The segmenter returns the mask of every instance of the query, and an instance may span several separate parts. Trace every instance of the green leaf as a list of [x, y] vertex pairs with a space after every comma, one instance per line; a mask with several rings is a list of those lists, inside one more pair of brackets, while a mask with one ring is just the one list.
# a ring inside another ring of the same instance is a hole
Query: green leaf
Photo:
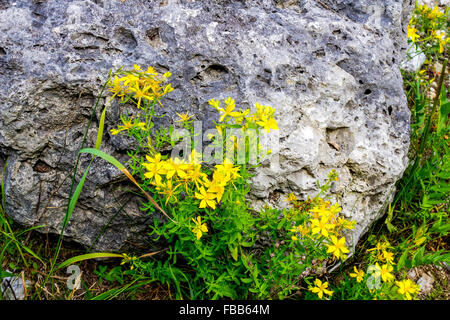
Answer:
[[112, 156], [107, 154], [104, 152], [97, 149], [89, 148], [85, 148], [81, 150], [80, 149], [79, 153], [89, 153], [98, 156], [102, 158], [113, 165], [118, 169], [122, 171], [125, 169], [125, 166], [123, 165], [117, 160]]
[[107, 107], [105, 107], [102, 112], [100, 120], [99, 125], [97, 136], [96, 144], [95, 148], [98, 149], [99, 149], [102, 141], [103, 135], [104, 127], [106, 112]]
[[425, 247], [426, 246], [422, 246], [414, 255], [412, 258], [412, 265], [415, 266], [421, 265], [423, 261], [423, 258]]
[[73, 257], [65, 261], [59, 265], [56, 269], [60, 269], [75, 263], [78, 262], [90, 259], [101, 258], [121, 258], [125, 257], [121, 254], [111, 253], [88, 253], [90, 254], [86, 254]]
[[64, 230], [68, 223], [75, 208], [77, 202], [80, 195], [87, 176], [88, 172], [90, 168], [90, 164], [89, 164], [85, 171], [72, 196], [69, 203], [68, 210], [64, 218], [62, 229]]
[[0, 270], [0, 279], [2, 279], [6, 277], [12, 277], [16, 275], [12, 273], [6, 271]]
[[252, 247], [254, 244], [254, 240], [253, 242], [249, 242], [243, 241], [244, 242], [240, 242], [240, 245], [244, 247]]
[[253, 283], [253, 279], [249, 278], [242, 278], [240, 279], [242, 283], [247, 284], [251, 283], [252, 281]]
[[233, 247], [235, 248], [230, 248], [230, 251], [232, 256], [235, 261], [239, 260], [238, 259], [238, 247]]
[[277, 230], [281, 230], [279, 229], [283, 228], [284, 225], [286, 221], [287, 220], [281, 219], [278, 224], [277, 226]]
[[408, 250], [405, 250], [399, 259], [397, 265], [397, 271], [401, 270], [401, 269], [405, 264], [406, 260], [408, 256]]

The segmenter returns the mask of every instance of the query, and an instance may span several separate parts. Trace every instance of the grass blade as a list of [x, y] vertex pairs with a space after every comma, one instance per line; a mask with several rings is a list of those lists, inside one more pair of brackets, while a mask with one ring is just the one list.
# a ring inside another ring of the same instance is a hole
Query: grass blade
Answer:
[[124, 165], [123, 165], [116, 159], [112, 156], [105, 153], [104, 152], [97, 149], [87, 148], [80, 150], [80, 153], [89, 153], [98, 156], [102, 158], [114, 166], [121, 171], [140, 189], [144, 194], [149, 201], [159, 210], [170, 220], [175, 223], [178, 223], [168, 216], [168, 215], [156, 202], [148, 193], [144, 191], [138, 183], [125, 167]]
[[104, 128], [105, 119], [107, 107], [105, 107], [102, 112], [99, 124], [99, 128], [98, 128], [96, 144], [95, 148], [98, 149], [99, 149], [102, 141]]
[[91, 162], [86, 169], [72, 196], [70, 201], [69, 204], [67, 213], [64, 218], [62, 229], [62, 231], [65, 229], [69, 221], [74, 210], [79, 197], [83, 188], [87, 174], [90, 168]]
[[91, 259], [102, 258], [123, 258], [124, 256], [123, 254], [109, 253], [88, 253], [90, 254], [85, 254], [73, 257], [65, 261], [59, 265], [56, 269], [57, 270], [65, 267], [78, 262]]
[[80, 149], [79, 153], [87, 153], [92, 154], [98, 156], [102, 158], [106, 161], [113, 165], [118, 169], [121, 171], [126, 170], [124, 165], [123, 165], [116, 159], [112, 156], [107, 154], [104, 152], [97, 149], [89, 148], [85, 148], [81, 150]]

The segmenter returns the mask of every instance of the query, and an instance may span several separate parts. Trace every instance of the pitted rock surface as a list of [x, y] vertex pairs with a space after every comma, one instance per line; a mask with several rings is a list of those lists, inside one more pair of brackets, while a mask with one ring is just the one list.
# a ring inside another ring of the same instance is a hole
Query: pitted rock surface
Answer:
[[[165, 108], [158, 111], [166, 116], [159, 126], [173, 123], [177, 112], [189, 111], [206, 125], [217, 116], [207, 103], [211, 99], [235, 98], [239, 108], [254, 107], [256, 102], [276, 108], [280, 144], [271, 151], [280, 161], [266, 161], [257, 170], [250, 199], [257, 208], [264, 203], [281, 207], [289, 191], [303, 197], [317, 193], [316, 180], [323, 182], [331, 169], [337, 169], [339, 177], [332, 190], [332, 198], [342, 205], [344, 214], [358, 222], [351, 241], [353, 246], [375, 219], [382, 215], [407, 164], [410, 118], [399, 69], [407, 48], [406, 31], [413, 4], [411, 0], [229, 1], [147, 1], [143, 0], [81, 1], [1, 1], [0, 8], [0, 166], [9, 158], [5, 176], [6, 211], [15, 221], [28, 226], [45, 225], [40, 231], [59, 233], [67, 204], [72, 171], [95, 100], [110, 69], [137, 64], [155, 67], [158, 72], [171, 71], [174, 90], [164, 100]], [[139, 199], [126, 191], [131, 188], [119, 171], [100, 159], [95, 159], [78, 204], [66, 231], [67, 237], [88, 246], [94, 242], [97, 250], [116, 250], [138, 244], [143, 245], [148, 224], [161, 215], [149, 216], [139, 210]], [[126, 150], [131, 142], [123, 137], [110, 135], [109, 130], [117, 125], [122, 108], [114, 102], [107, 113], [103, 150], [126, 162]], [[88, 134], [88, 147], [95, 144], [97, 125], [101, 108], [109, 98], [105, 93]], [[79, 175], [88, 164], [89, 158], [82, 156]]]

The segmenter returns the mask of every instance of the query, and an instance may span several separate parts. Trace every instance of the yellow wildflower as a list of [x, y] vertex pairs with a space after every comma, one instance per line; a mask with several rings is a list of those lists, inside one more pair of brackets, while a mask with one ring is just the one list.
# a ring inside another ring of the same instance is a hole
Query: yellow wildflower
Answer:
[[266, 130], [265, 131], [269, 133], [271, 129], [275, 130], [279, 130], [276, 120], [273, 118], [268, 118], [265, 116], [264, 115], [260, 121], [255, 122]]
[[195, 197], [200, 200], [201, 200], [199, 207], [200, 208], [210, 207], [213, 209], [217, 208], [216, 207], [216, 203], [214, 199], [216, 198], [216, 195], [213, 193], [207, 192], [204, 187], [200, 187], [199, 191], [201, 192], [199, 193], [195, 192]]
[[311, 222], [311, 226], [312, 234], [316, 234], [319, 233], [325, 237], [329, 237], [329, 230], [331, 230], [335, 227], [333, 224], [329, 224], [328, 221], [327, 217], [323, 217], [319, 220], [320, 219], [312, 219]]
[[215, 193], [215, 197], [219, 203], [225, 190], [225, 187], [228, 180], [222, 174], [222, 173], [215, 171], [213, 175], [213, 179], [209, 185], [208, 184], [208, 188], [207, 192], [210, 193]]
[[238, 166], [235, 167], [233, 162], [226, 158], [223, 163], [215, 166], [216, 170], [224, 175], [228, 180], [233, 179], [235, 179], [241, 177], [238, 173], [240, 167]]
[[222, 122], [225, 118], [225, 117], [229, 116], [233, 117], [238, 116], [241, 114], [238, 112], [233, 112], [233, 111], [235, 107], [235, 103], [234, 99], [228, 98], [223, 102], [227, 105], [225, 106], [227, 107], [223, 108], [218, 107], [217, 110], [221, 113], [221, 117], [219, 118], [219, 122]]
[[175, 200], [176, 201], [175, 193], [176, 189], [181, 185], [179, 184], [173, 188], [173, 185], [172, 180], [167, 180], [167, 182], [165, 183], [161, 182], [157, 184], [157, 189], [161, 195], [162, 194], [165, 195], [166, 199], [165, 205], [166, 203], [166, 206], [168, 202], [172, 196]]
[[412, 295], [420, 291], [420, 286], [416, 284], [412, 281], [409, 279], [408, 279], [401, 281], [397, 281], [395, 282], [398, 287], [398, 293], [404, 295], [407, 300], [411, 300], [412, 298], [411, 294]]
[[408, 26], [407, 37], [409, 40], [410, 38], [413, 43], [414, 41], [415, 43], [416, 39], [420, 38], [420, 34], [419, 36], [417, 33], [418, 30], [414, 27]]
[[201, 166], [200, 164], [196, 164], [187, 172], [187, 175], [186, 179], [191, 180], [189, 181], [194, 182], [198, 190], [199, 186], [203, 184], [202, 179], [207, 176], [205, 173], [201, 172]]
[[298, 199], [293, 193], [289, 193], [289, 194], [286, 200], [284, 200], [290, 202], [297, 201]]
[[344, 217], [338, 217], [336, 221], [336, 224], [340, 227], [351, 230], [354, 229], [355, 225], [356, 225], [356, 221], [350, 221], [348, 220]]
[[382, 253], [383, 257], [383, 261], [384, 259], [387, 263], [391, 264], [394, 264], [394, 254], [391, 252], [385, 250], [384, 249]]
[[114, 80], [109, 83], [110, 88], [109, 90], [123, 99], [125, 95], [131, 93], [136, 101], [137, 107], [140, 108], [143, 100], [152, 102], [156, 100], [162, 105], [158, 98], [160, 98], [167, 93], [173, 90], [169, 82], [164, 88], [163, 85], [167, 80], [168, 76], [170, 76], [170, 72], [164, 74], [164, 76], [158, 75], [152, 67], [148, 67], [147, 71], [143, 71], [139, 65], [134, 65], [132, 70], [122, 71], [119, 73], [125, 75], [119, 79], [115, 76]]
[[182, 179], [186, 177], [186, 170], [188, 170], [190, 166], [186, 164], [184, 160], [177, 157], [177, 158], [174, 159], [170, 158], [165, 162], [165, 166], [164, 167], [167, 171], [167, 179], [171, 179], [175, 174], [180, 178]]
[[297, 227], [298, 232], [303, 236], [307, 235], [310, 232], [310, 228], [301, 225]]
[[350, 277], [356, 278], [356, 279], [358, 283], [362, 281], [364, 276], [364, 271], [362, 269], [360, 270], [357, 269], [355, 265], [354, 267], [354, 273], [349, 273]]
[[442, 17], [445, 14], [443, 13], [439, 10], [438, 6], [435, 6], [431, 12], [429, 13], [428, 14], [428, 18], [432, 20], [438, 18]]
[[151, 179], [149, 180], [154, 179], [157, 185], [160, 185], [162, 180], [161, 174], [165, 174], [166, 171], [163, 167], [162, 163], [143, 163], [143, 165], [147, 170], [147, 171], [144, 175], [146, 178]]
[[148, 96], [148, 91], [150, 88], [150, 86], [147, 86], [141, 89], [139, 86], [139, 84], [135, 85], [137, 86], [130, 87], [130, 91], [134, 92], [134, 97], [137, 101], [137, 108], [140, 108], [142, 98], [144, 98], [148, 100], [153, 101], [153, 99], [149, 94]]
[[192, 218], [195, 224], [194, 229], [193, 227], [192, 231], [196, 236], [197, 240], [198, 240], [202, 237], [203, 233], [209, 232], [208, 231], [208, 229], [206, 223], [204, 223], [202, 224], [200, 216], [197, 216], [197, 220], [196, 220]]
[[146, 156], [146, 160], [151, 164], [156, 164], [161, 163], [161, 155], [162, 154], [158, 153], [153, 156], [155, 157], [151, 157], [147, 155]]
[[377, 262], [376, 266], [380, 269], [379, 270], [380, 275], [383, 281], [385, 282], [389, 282], [393, 280], [394, 278], [393, 274], [390, 272], [393, 271], [393, 267], [389, 264], [384, 264], [380, 267]]
[[195, 115], [189, 115], [187, 111], [186, 113], [182, 113], [182, 114], [177, 113], [177, 114], [180, 118], [180, 120], [175, 121], [177, 122], [185, 122], [187, 121]]
[[142, 122], [140, 122], [136, 119], [133, 123], [132, 118], [128, 119], [124, 116], [121, 116], [121, 118], [123, 125], [119, 125], [118, 128], [119, 129], [111, 129], [110, 131], [112, 135], [116, 135], [121, 132], [124, 131], [128, 131], [134, 128], [138, 128], [144, 131], [146, 124]]
[[218, 100], [211, 99], [208, 103], [214, 108], [218, 110], [220, 107], [220, 101]]
[[333, 292], [327, 289], [328, 285], [328, 282], [321, 283], [323, 282], [319, 279], [315, 279], [314, 283], [315, 285], [315, 287], [309, 287], [309, 290], [317, 294], [320, 299], [322, 299], [324, 293], [330, 296], [334, 293]]
[[[145, 73], [150, 76], [154, 76], [157, 75], [157, 74], [154, 68], [150, 66], [149, 66], [146, 71]], [[139, 69], [140, 71], [140, 66]]]
[[438, 41], [439, 47], [439, 52], [442, 53], [444, 52], [444, 45], [447, 43], [445, 37], [446, 36], [444, 31], [440, 30], [436, 31], [437, 30], [433, 30], [431, 33], [434, 38]]
[[345, 245], [345, 237], [342, 237], [342, 238], [338, 240], [336, 236], [331, 236], [332, 245], [327, 245], [328, 247], [327, 253], [333, 253], [333, 254], [337, 259], [342, 258], [344, 259], [346, 257], [345, 254], [349, 252]]
[[390, 246], [389, 242], [385, 241], [387, 242], [377, 242], [376, 247], [372, 248], [367, 250], [367, 252], [370, 252], [376, 250], [374, 251], [378, 251], [380, 252], [385, 250]]
[[264, 117], [267, 118], [272, 118], [275, 111], [275, 109], [269, 106], [260, 105], [259, 103], [256, 103], [256, 113], [254, 119], [255, 121], [263, 119]]
[[[247, 116], [250, 112], [250, 110], [248, 109], [244, 110], [246, 111], [237, 112], [235, 116], [234, 117], [237, 124], [241, 124], [242, 122]], [[248, 123], [245, 128], [246, 130], [248, 127]]]
[[116, 95], [120, 97], [123, 102], [123, 98], [128, 91], [128, 90], [126, 87], [122, 86], [121, 80], [115, 75], [113, 81], [109, 81], [108, 86], [111, 87], [107, 90], [113, 93], [113, 96], [110, 98], [113, 99]]
[[129, 256], [125, 253], [123, 253], [123, 258], [120, 264], [120, 265], [124, 265], [126, 263], [131, 263], [130, 270], [133, 270], [134, 268], [134, 264], [133, 266], [132, 262], [137, 260], [138, 258], [135, 256]]
[[312, 208], [311, 208], [310, 212], [313, 218], [317, 219], [321, 219], [319, 218], [324, 217], [327, 219], [329, 218], [330, 212], [326, 204], [319, 204]]

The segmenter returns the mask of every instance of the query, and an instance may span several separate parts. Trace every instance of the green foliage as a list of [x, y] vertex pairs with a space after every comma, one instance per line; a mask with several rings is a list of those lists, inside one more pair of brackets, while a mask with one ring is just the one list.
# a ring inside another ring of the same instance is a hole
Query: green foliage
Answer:
[[[121, 115], [122, 124], [111, 130], [112, 135], [125, 134], [136, 140], [136, 149], [128, 151], [131, 174], [127, 174], [124, 166], [113, 162], [113, 158], [96, 149], [84, 149], [80, 151], [100, 156], [121, 170], [146, 194], [153, 194], [155, 201], [143, 201], [141, 211], [152, 215], [158, 210], [166, 214], [167, 220], [155, 218], [150, 237], [155, 243], [167, 246], [165, 250], [152, 256], [128, 257], [121, 262], [131, 268], [126, 272], [138, 286], [139, 280], [156, 281], [175, 289], [176, 298], [205, 299], [231, 298], [236, 299], [248, 299], [285, 298], [300, 289], [305, 269], [310, 276], [321, 270], [323, 264], [334, 259], [344, 259], [349, 251], [346, 247], [344, 230], [353, 228], [354, 224], [339, 215], [341, 208], [336, 204], [332, 205], [319, 196], [327, 192], [338, 176], [332, 171], [327, 182], [320, 187], [321, 191], [315, 198], [300, 201], [293, 195], [289, 195], [290, 209], [280, 210], [267, 207], [258, 212], [251, 208], [245, 197], [250, 189], [249, 182], [255, 165], [250, 164], [252, 158], [251, 151], [254, 146], [260, 156], [271, 151], [262, 151], [259, 141], [259, 133], [263, 129], [267, 132], [279, 129], [274, 118], [275, 109], [257, 104], [255, 113], [251, 109], [235, 111], [235, 101], [230, 98], [223, 101], [211, 100], [210, 105], [219, 112], [219, 121], [214, 123], [217, 130], [211, 137], [213, 146], [221, 151], [206, 160], [217, 162], [208, 164], [203, 162], [194, 141], [192, 147], [183, 150], [185, 158], [171, 158], [158, 152], [160, 148], [176, 145], [172, 135], [174, 128], [156, 130], [152, 120], [156, 115], [155, 106], [159, 104], [161, 95], [150, 96], [150, 86], [155, 93], [164, 93], [171, 84], [165, 84], [169, 75], [159, 76], [151, 68], [141, 72], [139, 65], [130, 71], [121, 71], [122, 78], [115, 77], [109, 84], [110, 89], [123, 103], [133, 101], [140, 111], [132, 117]], [[102, 267], [97, 271], [101, 279], [115, 280], [123, 285], [122, 268], [114, 267], [109, 273]], [[193, 115], [179, 114], [181, 127], [187, 131], [190, 139], [195, 136], [191, 119]], [[64, 262], [63, 266], [83, 259], [96, 258], [98, 254], [89, 254], [75, 257]], [[244, 156], [239, 154], [239, 146], [244, 146]], [[235, 164], [229, 157], [244, 160]], [[243, 132], [243, 137], [235, 135]], [[234, 129], [230, 135], [228, 129]]]

